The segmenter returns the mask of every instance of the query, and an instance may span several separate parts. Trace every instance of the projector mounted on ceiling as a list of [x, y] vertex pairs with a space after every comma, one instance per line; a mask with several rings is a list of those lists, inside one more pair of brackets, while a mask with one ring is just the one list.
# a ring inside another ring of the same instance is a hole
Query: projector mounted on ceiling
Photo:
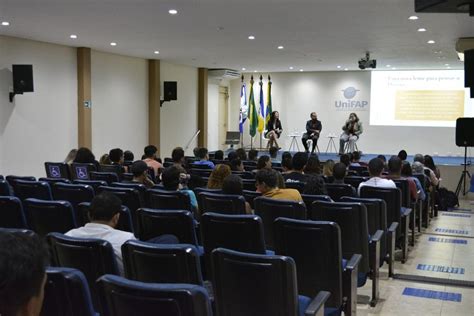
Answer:
[[474, 0], [415, 0], [415, 12], [438, 13], [469, 13], [470, 16], [474, 16]]
[[365, 58], [363, 58], [358, 61], [358, 65], [361, 70], [363, 70], [367, 68], [371, 68], [375, 69], [376, 67], [376, 63], [377, 63], [375, 59], [371, 60], [370, 58], [370, 54], [371, 53], [367, 52]]

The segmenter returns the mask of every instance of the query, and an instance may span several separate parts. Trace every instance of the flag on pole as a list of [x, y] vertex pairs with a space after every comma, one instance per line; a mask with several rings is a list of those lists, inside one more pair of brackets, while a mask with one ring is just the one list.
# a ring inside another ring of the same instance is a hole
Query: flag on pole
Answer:
[[250, 124], [250, 129], [249, 127], [251, 137], [254, 137], [256, 134], [258, 121], [258, 117], [255, 104], [253, 89], [253, 85], [254, 81], [252, 75], [250, 83], [250, 90], [248, 106], [248, 116]]
[[258, 132], [261, 133], [262, 133], [265, 127], [265, 120], [264, 116], [265, 116], [264, 100], [262, 76], [260, 76], [260, 81], [259, 83], [260, 87], [259, 100], [258, 119]]
[[266, 125], [269, 122], [272, 111], [272, 105], [271, 90], [271, 86], [272, 84], [270, 76], [268, 76], [267, 95], [266, 115], [265, 119]]
[[247, 118], [247, 114], [248, 108], [247, 103], [246, 86], [244, 82], [243, 81], [243, 75], [242, 77], [241, 96], [240, 103], [239, 122], [239, 130], [241, 134], [243, 134], [244, 124]]

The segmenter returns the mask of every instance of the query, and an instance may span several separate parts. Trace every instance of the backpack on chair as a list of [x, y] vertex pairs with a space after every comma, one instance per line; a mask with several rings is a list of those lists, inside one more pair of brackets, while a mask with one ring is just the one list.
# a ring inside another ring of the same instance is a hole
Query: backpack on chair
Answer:
[[442, 187], [438, 189], [439, 200], [438, 209], [442, 211], [446, 211], [450, 208], [458, 207], [459, 206], [459, 202], [458, 198], [454, 192], [447, 189], [443, 187]]

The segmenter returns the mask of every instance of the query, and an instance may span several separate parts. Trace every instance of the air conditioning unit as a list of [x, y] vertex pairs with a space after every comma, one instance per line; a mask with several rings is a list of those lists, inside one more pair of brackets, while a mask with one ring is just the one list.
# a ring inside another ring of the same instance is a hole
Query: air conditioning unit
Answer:
[[459, 58], [462, 61], [464, 61], [464, 51], [474, 49], [474, 37], [468, 37], [464, 38], [460, 38], [457, 40], [455, 48]]
[[238, 71], [229, 69], [209, 69], [208, 71], [208, 75], [209, 79], [217, 80], [218, 81], [227, 80], [231, 80], [240, 78], [240, 74]]

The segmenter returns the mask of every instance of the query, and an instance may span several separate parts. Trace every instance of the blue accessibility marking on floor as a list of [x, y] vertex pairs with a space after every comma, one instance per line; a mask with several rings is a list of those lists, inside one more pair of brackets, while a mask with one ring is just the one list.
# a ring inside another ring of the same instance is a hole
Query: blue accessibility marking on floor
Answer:
[[435, 232], [443, 233], [447, 233], [461, 235], [469, 235], [469, 231], [463, 230], [453, 229], [441, 228], [437, 228], [436, 227]]
[[452, 213], [441, 213], [442, 216], [456, 217], [467, 218], [471, 218], [471, 215], [466, 214]]
[[418, 264], [417, 267], [418, 270], [428, 271], [439, 272], [447, 273], [460, 274], [465, 274], [465, 270], [464, 268], [435, 265], [422, 264]]
[[406, 287], [403, 292], [403, 295], [419, 297], [431, 299], [434, 299], [446, 301], [461, 302], [462, 300], [462, 295], [461, 293], [457, 293], [438, 291], [429, 290], [421, 289]]
[[467, 240], [459, 239], [442, 238], [438, 237], [429, 237], [428, 241], [434, 242], [445, 243], [462, 244], [467, 244]]

